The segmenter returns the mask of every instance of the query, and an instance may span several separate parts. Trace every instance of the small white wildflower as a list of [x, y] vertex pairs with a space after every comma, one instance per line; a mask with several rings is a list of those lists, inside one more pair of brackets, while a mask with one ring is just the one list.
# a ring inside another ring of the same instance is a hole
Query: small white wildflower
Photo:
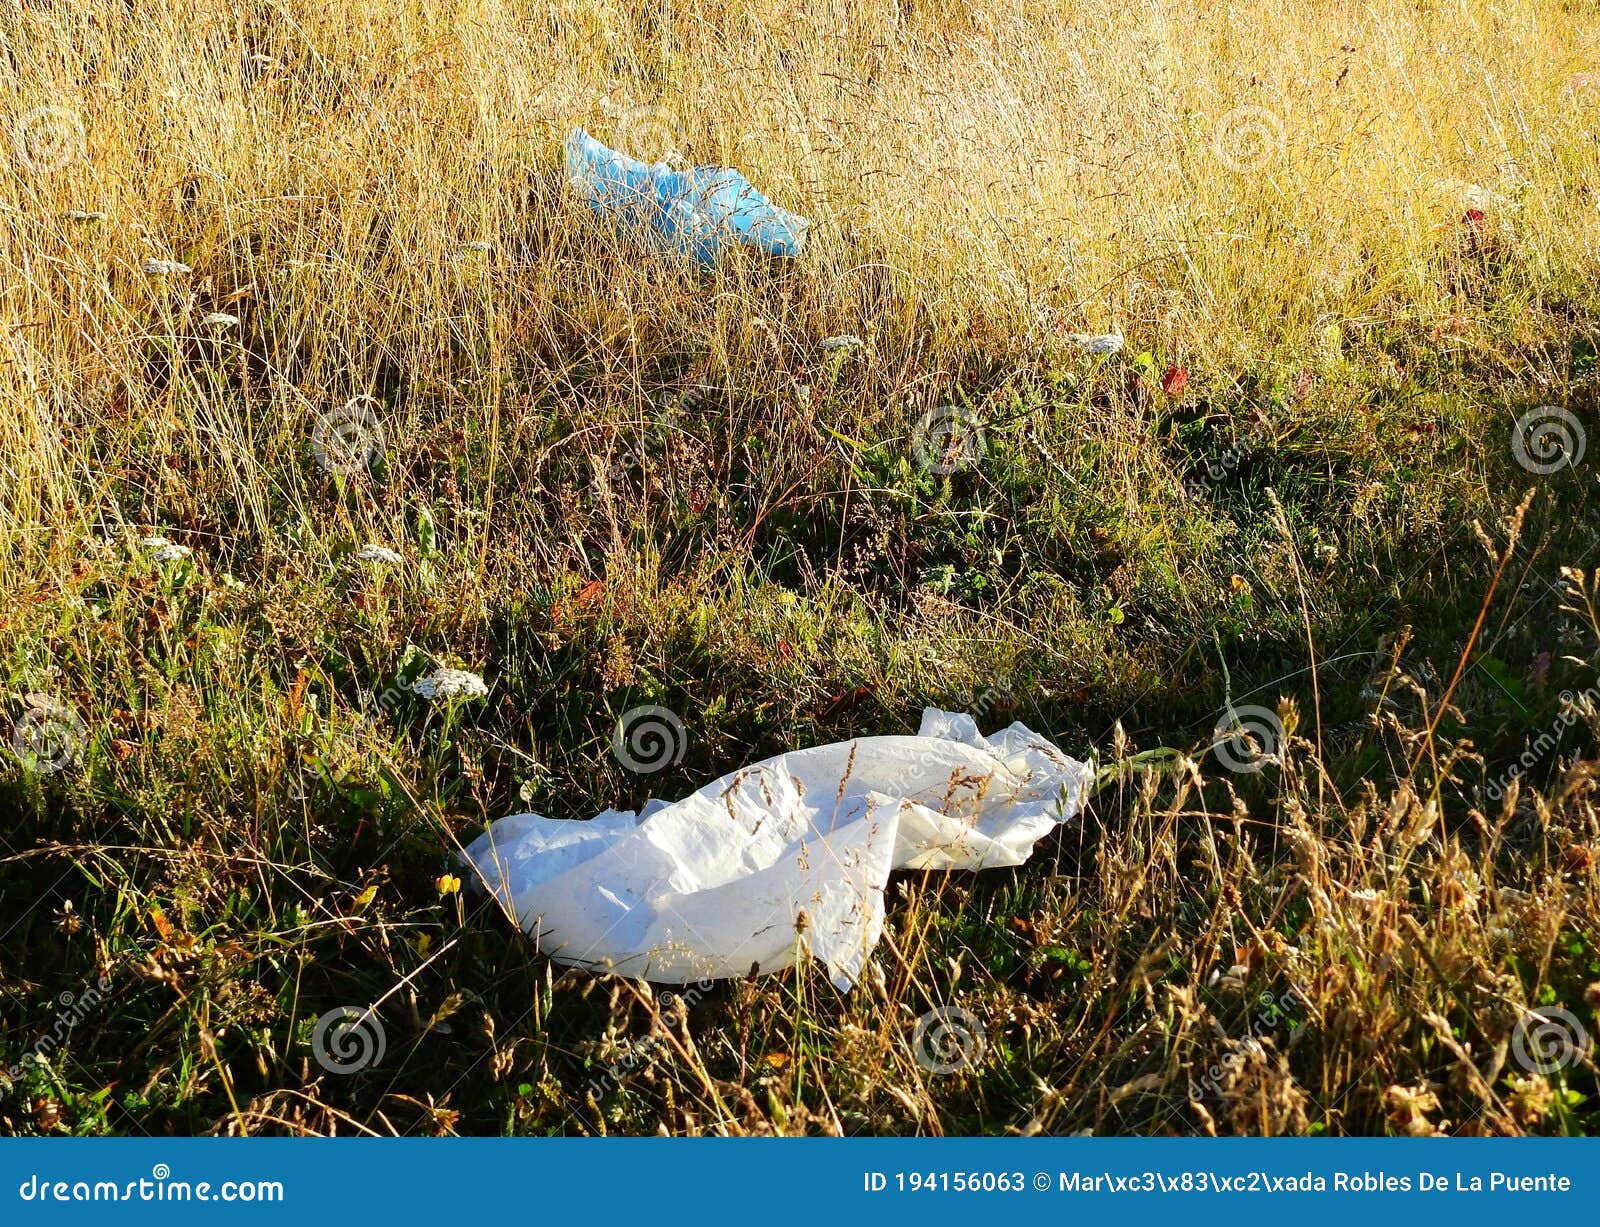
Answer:
[[189, 273], [193, 270], [187, 265], [178, 261], [150, 258], [145, 260], [142, 266], [142, 270], [145, 274], [158, 277]]
[[220, 312], [212, 312], [204, 317], [201, 322], [203, 327], [212, 328], [230, 328], [238, 326], [240, 322], [239, 317], [231, 314]]
[[79, 222], [99, 222], [107, 219], [107, 214], [99, 211], [88, 211], [77, 209], [70, 209], [63, 214], [64, 220]]
[[1124, 346], [1124, 337], [1119, 333], [1114, 332], [1106, 334], [1069, 334], [1065, 340], [1092, 355], [1108, 356], [1117, 353]]
[[860, 337], [852, 334], [845, 334], [824, 339], [821, 343], [821, 347], [824, 351], [847, 350], [854, 350], [862, 347], [864, 343]]
[[413, 684], [413, 691], [422, 698], [437, 701], [459, 698], [474, 698], [486, 696], [488, 692], [486, 684], [480, 676], [468, 671], [445, 668], [440, 668], [427, 677], [416, 680]]
[[155, 536], [142, 539], [140, 545], [150, 551], [152, 557], [155, 561], [163, 563], [176, 561], [190, 557], [192, 553], [189, 547], [172, 542], [164, 536]]
[[368, 543], [355, 553], [355, 557], [358, 561], [383, 563], [393, 565], [397, 565], [403, 561], [402, 555], [390, 548], [372, 543]]

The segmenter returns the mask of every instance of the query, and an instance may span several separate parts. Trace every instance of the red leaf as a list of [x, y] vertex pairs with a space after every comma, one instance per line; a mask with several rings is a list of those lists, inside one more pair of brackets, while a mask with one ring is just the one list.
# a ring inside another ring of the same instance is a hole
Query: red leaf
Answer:
[[1169, 366], [1164, 373], [1161, 382], [1162, 391], [1169, 396], [1176, 396], [1183, 392], [1188, 382], [1188, 374], [1186, 366], [1175, 364]]

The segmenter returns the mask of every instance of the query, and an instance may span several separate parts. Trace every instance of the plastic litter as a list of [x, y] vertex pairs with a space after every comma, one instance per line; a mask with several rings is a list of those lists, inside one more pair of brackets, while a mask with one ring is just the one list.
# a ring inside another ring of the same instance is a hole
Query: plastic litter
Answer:
[[647, 164], [605, 146], [580, 128], [570, 133], [565, 144], [566, 176], [596, 213], [613, 218], [647, 238], [656, 248], [685, 255], [709, 267], [728, 244], [745, 245], [775, 256], [792, 257], [800, 252], [810, 222], [771, 203], [737, 170], [706, 165], [675, 172], [665, 163]]
[[791, 966], [803, 952], [822, 962], [840, 990], [854, 986], [882, 932], [885, 888], [891, 869], [970, 870], [1023, 864], [1040, 838], [1078, 814], [1094, 772], [1018, 722], [985, 739], [970, 716], [926, 709], [918, 735], [869, 737], [790, 752], [733, 772], [675, 803], [652, 801], [639, 813], [608, 810], [585, 822], [521, 814], [499, 820], [465, 850], [464, 858], [550, 958], [559, 963], [663, 983], [681, 983], [775, 971]]

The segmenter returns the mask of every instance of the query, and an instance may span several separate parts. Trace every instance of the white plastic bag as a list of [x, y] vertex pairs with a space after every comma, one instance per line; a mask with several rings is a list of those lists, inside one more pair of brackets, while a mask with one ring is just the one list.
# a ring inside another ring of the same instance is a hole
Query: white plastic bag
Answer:
[[1022, 864], [1039, 838], [1078, 813], [1093, 772], [1019, 723], [985, 739], [970, 716], [926, 709], [918, 735], [869, 737], [787, 753], [729, 774], [676, 803], [650, 802], [640, 814], [609, 810], [584, 823], [522, 813], [499, 820], [465, 850], [465, 858], [550, 958], [559, 962], [667, 984], [775, 971], [792, 965], [801, 950], [823, 961], [838, 988], [853, 986], [882, 931], [885, 887], [891, 869], [977, 869]]

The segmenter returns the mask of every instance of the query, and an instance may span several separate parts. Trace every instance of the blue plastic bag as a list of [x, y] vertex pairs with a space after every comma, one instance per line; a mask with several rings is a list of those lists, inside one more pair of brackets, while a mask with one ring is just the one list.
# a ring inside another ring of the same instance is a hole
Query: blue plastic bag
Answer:
[[703, 266], [711, 266], [727, 244], [740, 244], [777, 256], [793, 257], [799, 253], [810, 222], [771, 204], [740, 172], [727, 168], [702, 166], [675, 173], [664, 163], [649, 165], [611, 149], [576, 128], [565, 141], [567, 178], [598, 214], [614, 218], [644, 235], [659, 249], [689, 256]]

